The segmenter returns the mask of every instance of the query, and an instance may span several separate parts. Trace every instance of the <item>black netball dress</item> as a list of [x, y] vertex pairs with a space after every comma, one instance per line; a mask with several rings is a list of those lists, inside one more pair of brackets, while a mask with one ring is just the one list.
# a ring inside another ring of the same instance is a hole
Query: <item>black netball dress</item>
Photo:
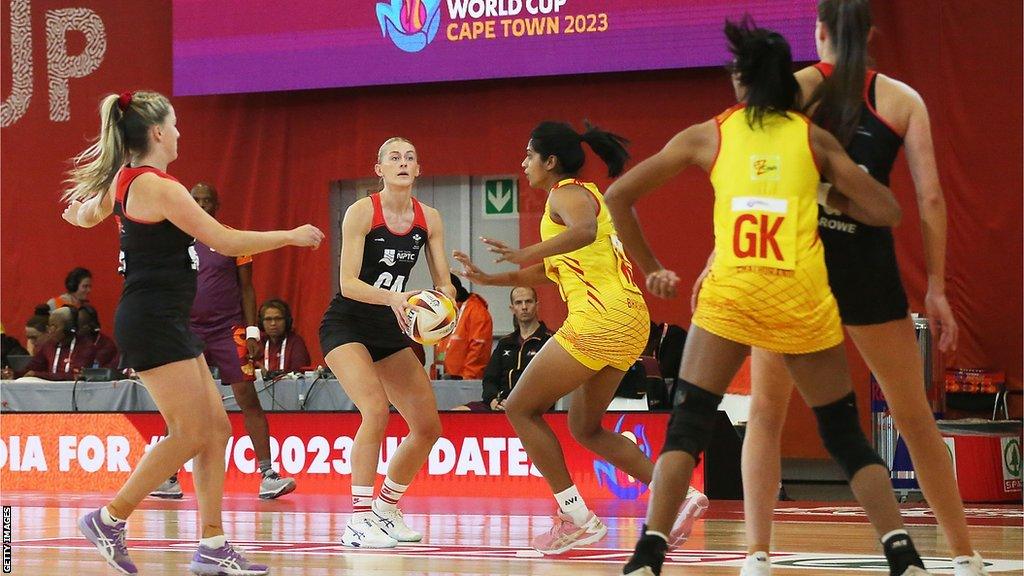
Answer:
[[[416, 198], [412, 198], [414, 218], [410, 228], [404, 231], [395, 231], [389, 228], [384, 218], [380, 196], [378, 192], [370, 196], [373, 206], [373, 218], [371, 228], [366, 234], [359, 279], [372, 286], [398, 292], [406, 291], [406, 283], [423, 247], [427, 243], [428, 229], [421, 205]], [[411, 345], [408, 338], [401, 330], [390, 306], [357, 301], [345, 296], [339, 291], [332, 300], [325, 313], [319, 331], [321, 349], [325, 355], [335, 348], [348, 343], [361, 343], [367, 348], [374, 363]]]
[[[819, 233], [824, 245], [830, 286], [839, 306], [842, 323], [846, 325], [868, 325], [879, 324], [907, 317], [909, 306], [899, 273], [892, 232], [889, 227], [869, 226], [831, 209], [819, 207]], [[865, 79], [864, 97], [857, 129], [846, 150], [852, 159], [882, 184], [888, 185], [891, 170], [904, 139], [877, 114], [875, 107], [875, 87], [877, 73], [870, 69]], [[826, 78], [831, 74], [833, 67], [825, 62], [814, 66]]]
[[203, 350], [202, 342], [189, 330], [190, 309], [195, 295], [198, 260], [194, 247], [194, 239], [167, 220], [151, 222], [131, 218], [125, 211], [131, 184], [140, 174], [149, 173], [177, 182], [173, 177], [154, 167], [123, 167], [117, 176], [114, 212], [120, 233], [120, 260], [119, 271], [124, 277], [123, 291], [115, 314], [115, 336], [121, 355], [121, 367], [143, 371], [173, 362], [197, 357]]

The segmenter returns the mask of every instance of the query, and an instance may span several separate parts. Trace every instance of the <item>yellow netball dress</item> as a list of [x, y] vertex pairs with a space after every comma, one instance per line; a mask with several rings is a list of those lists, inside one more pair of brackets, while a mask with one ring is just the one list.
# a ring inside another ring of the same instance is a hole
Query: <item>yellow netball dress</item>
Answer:
[[843, 341], [837, 305], [829, 286], [822, 245], [818, 236], [816, 187], [820, 177], [810, 144], [810, 121], [804, 116], [791, 112], [788, 117], [766, 113], [763, 126], [749, 126], [743, 105], [738, 105], [717, 116], [721, 146], [709, 176], [715, 191], [714, 220], [716, 254], [711, 269], [701, 289], [693, 321], [699, 328], [734, 341], [780, 353], [801, 354], [827, 349]]
[[[564, 185], [579, 185], [589, 191], [597, 201], [597, 234], [594, 242], [578, 250], [544, 259], [546, 275], [558, 285], [561, 297], [567, 303], [568, 317], [554, 336], [561, 346], [582, 364], [596, 371], [608, 366], [625, 371], [636, 361], [646, 345], [650, 330], [650, 317], [641, 291], [634, 282], [632, 265], [626, 257], [601, 194], [596, 185], [565, 178], [556, 184], [552, 191]], [[567, 227], [552, 221], [549, 202], [541, 221], [540, 232], [543, 241], [563, 233]]]

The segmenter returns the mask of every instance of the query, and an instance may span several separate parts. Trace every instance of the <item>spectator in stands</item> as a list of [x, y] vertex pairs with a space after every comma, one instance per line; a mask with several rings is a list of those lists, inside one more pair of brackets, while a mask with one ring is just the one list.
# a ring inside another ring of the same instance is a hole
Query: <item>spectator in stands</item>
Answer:
[[0, 378], [8, 379], [13, 376], [13, 371], [10, 371], [8, 357], [11, 355], [28, 355], [26, 348], [22, 347], [19, 341], [5, 332], [2, 324], [0, 324], [0, 366], [4, 370]]
[[48, 304], [40, 304], [35, 307], [34, 315], [25, 324], [26, 345], [29, 355], [34, 355], [36, 347], [45, 343], [50, 311]]
[[493, 323], [486, 300], [464, 288], [460, 280], [455, 274], [451, 274], [451, 281], [456, 289], [456, 299], [459, 309], [459, 317], [458, 324], [453, 334], [437, 346], [438, 359], [444, 361], [444, 377], [450, 379], [481, 379], [491, 356], [493, 336]]
[[538, 318], [538, 301], [535, 289], [531, 287], [514, 287], [510, 293], [510, 309], [513, 313], [516, 330], [498, 340], [497, 345], [485, 370], [482, 385], [483, 390], [482, 401], [470, 403], [454, 410], [471, 410], [476, 412], [503, 411], [505, 401], [528, 364], [550, 337], [552, 333], [548, 329]]
[[23, 376], [35, 377], [50, 380], [74, 380], [84, 368], [92, 366], [95, 360], [95, 349], [87, 339], [77, 339], [77, 320], [75, 308], [64, 306], [53, 311], [49, 316], [46, 342], [38, 346]]
[[78, 325], [77, 336], [80, 341], [91, 343], [95, 350], [94, 366], [117, 370], [119, 362], [119, 355], [117, 347], [112, 337], [101, 332], [101, 326], [97, 311], [90, 304], [84, 304], [78, 308]]
[[52, 311], [64, 306], [78, 307], [87, 302], [92, 288], [92, 277], [91, 273], [88, 269], [80, 267], [76, 267], [69, 272], [65, 280], [65, 284], [66, 292], [51, 299], [47, 302], [50, 310]]
[[294, 321], [289, 306], [285, 301], [276, 298], [265, 301], [259, 309], [259, 318], [261, 327], [266, 337], [262, 359], [260, 365], [264, 373], [264, 378], [273, 377], [282, 373], [297, 371], [310, 365], [310, 358], [304, 339], [292, 329]]

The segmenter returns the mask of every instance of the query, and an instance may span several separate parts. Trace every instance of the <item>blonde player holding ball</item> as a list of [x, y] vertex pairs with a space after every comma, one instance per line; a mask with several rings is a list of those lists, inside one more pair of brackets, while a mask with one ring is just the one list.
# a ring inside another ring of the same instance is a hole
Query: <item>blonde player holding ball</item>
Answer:
[[[417, 292], [405, 292], [405, 285], [424, 245], [432, 279], [437, 289], [450, 298], [454, 298], [444, 244], [444, 228], [439, 212], [412, 197], [412, 188], [420, 170], [416, 148], [406, 139], [397, 137], [388, 139], [379, 150], [375, 171], [384, 184], [381, 191], [355, 202], [345, 213], [342, 225], [340, 288], [324, 315], [318, 336], [329, 366], [359, 411], [362, 419], [351, 450], [353, 512], [342, 537], [342, 545], [365, 548], [389, 548], [400, 542], [419, 542], [423, 536], [406, 525], [396, 504], [426, 460], [441, 431], [434, 393], [425, 370], [409, 346], [405, 332], [412, 307], [408, 299]], [[389, 406], [393, 404], [409, 426], [409, 433], [389, 461], [385, 482], [377, 499], [373, 498], [379, 452], [389, 418]]]

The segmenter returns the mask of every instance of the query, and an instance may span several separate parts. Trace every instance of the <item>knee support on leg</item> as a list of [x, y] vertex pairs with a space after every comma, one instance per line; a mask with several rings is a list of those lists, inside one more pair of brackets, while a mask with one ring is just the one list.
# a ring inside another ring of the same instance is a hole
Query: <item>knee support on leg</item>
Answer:
[[813, 408], [818, 424], [819, 434], [826, 448], [834, 460], [843, 468], [848, 480], [852, 478], [863, 467], [875, 464], [885, 466], [885, 463], [874, 448], [870, 445], [859, 423], [855, 395], [853, 392], [833, 403]]
[[681, 384], [685, 395], [681, 403], [675, 407], [669, 422], [664, 446], [662, 452], [675, 451], [687, 452], [698, 462], [700, 455], [709, 443], [714, 430], [717, 409], [722, 400], [723, 396], [712, 393], [684, 380]]

